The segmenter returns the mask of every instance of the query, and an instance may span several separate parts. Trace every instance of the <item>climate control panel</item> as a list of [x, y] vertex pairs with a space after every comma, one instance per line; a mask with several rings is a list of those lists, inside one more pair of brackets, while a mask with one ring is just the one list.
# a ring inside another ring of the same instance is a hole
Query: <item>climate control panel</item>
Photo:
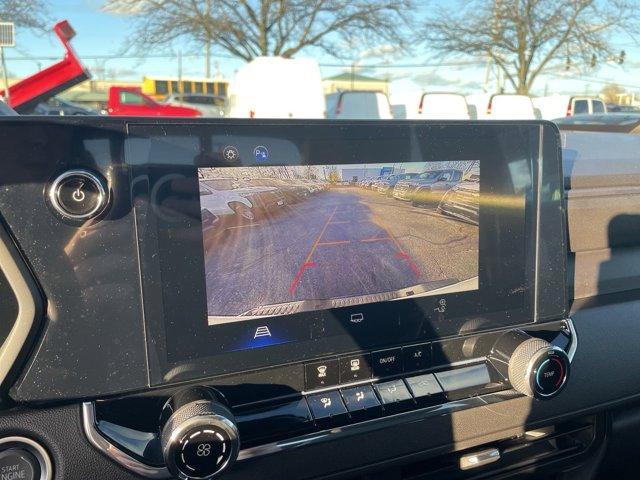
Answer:
[[[324, 441], [336, 435], [357, 434], [363, 421], [370, 429], [376, 420], [403, 422], [419, 416], [441, 415], [448, 412], [501, 401], [519, 394], [539, 400], [548, 400], [559, 394], [567, 383], [577, 340], [569, 320], [543, 326], [459, 337], [449, 340], [317, 359], [300, 366], [304, 372], [304, 389], [261, 401], [237, 401], [237, 384], [206, 384], [118, 399], [85, 404], [85, 428], [92, 443], [108, 453], [117, 448], [127, 459], [126, 466], [139, 465], [141, 475], [206, 480], [216, 478], [236, 462], [295, 445]], [[114, 442], [105, 446], [106, 438]]]

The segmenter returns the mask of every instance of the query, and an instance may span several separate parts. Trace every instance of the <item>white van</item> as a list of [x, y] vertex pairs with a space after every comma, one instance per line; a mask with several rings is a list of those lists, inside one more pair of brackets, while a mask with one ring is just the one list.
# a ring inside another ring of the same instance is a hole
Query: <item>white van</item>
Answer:
[[475, 112], [470, 111], [469, 106], [464, 96], [460, 94], [452, 93], [432, 93], [422, 93], [419, 103], [416, 110], [412, 112], [411, 118], [416, 119], [466, 120], [471, 119], [475, 117]]
[[602, 114], [607, 113], [606, 105], [602, 100], [596, 97], [563, 95], [553, 95], [534, 98], [533, 102], [536, 108], [540, 111], [542, 118], [548, 120], [582, 114]]
[[280, 57], [258, 57], [239, 69], [229, 87], [230, 117], [239, 118], [295, 118], [312, 119], [325, 118], [325, 109], [320, 70], [317, 62], [311, 59], [287, 59]]
[[381, 92], [369, 91], [355, 91], [349, 91], [337, 92], [326, 96], [327, 118], [334, 119], [393, 119], [390, 103], [386, 94]]
[[530, 97], [525, 95], [513, 94], [475, 94], [466, 97], [467, 103], [475, 106], [478, 119], [495, 120], [533, 120], [538, 118], [535, 108]]

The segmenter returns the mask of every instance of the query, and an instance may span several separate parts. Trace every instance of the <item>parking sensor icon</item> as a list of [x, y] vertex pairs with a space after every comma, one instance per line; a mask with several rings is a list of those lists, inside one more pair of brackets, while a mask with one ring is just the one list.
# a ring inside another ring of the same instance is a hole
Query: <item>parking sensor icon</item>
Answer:
[[269, 158], [269, 154], [268, 149], [264, 146], [261, 145], [254, 148], [254, 157], [256, 161], [265, 161]]
[[268, 327], [266, 326], [261, 326], [256, 329], [254, 336], [254, 339], [262, 337], [271, 337], [271, 333]]

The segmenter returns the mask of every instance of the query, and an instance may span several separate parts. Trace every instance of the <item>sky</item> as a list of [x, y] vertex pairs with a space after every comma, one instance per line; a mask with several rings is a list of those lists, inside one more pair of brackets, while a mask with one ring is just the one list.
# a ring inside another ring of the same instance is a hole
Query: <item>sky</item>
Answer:
[[[50, 2], [53, 21], [67, 19], [78, 33], [72, 42], [75, 50], [96, 78], [111, 77], [122, 80], [141, 80], [144, 75], [177, 76], [178, 68], [177, 58], [151, 58], [155, 55], [167, 54], [158, 50], [145, 59], [120, 58], [116, 59], [97, 59], [92, 57], [106, 57], [121, 54], [125, 48], [126, 37], [131, 30], [131, 18], [107, 13], [101, 11], [102, 0], [59, 0]], [[412, 56], [399, 58], [393, 54], [371, 55], [371, 49], [354, 52], [353, 57], [361, 66], [388, 64], [390, 68], [365, 68], [358, 71], [364, 74], [389, 79], [391, 83], [391, 103], [413, 103], [422, 91], [455, 91], [468, 94], [481, 92], [485, 82], [486, 62], [480, 58], [437, 58], [425, 46], [422, 51], [414, 52]], [[532, 93], [538, 95], [557, 93], [595, 94], [606, 84], [614, 82], [624, 86], [630, 91], [640, 91], [640, 48], [628, 38], [620, 36], [613, 38], [614, 47], [626, 50], [626, 62], [622, 66], [612, 63], [586, 73], [561, 70], [538, 78]], [[17, 29], [16, 47], [6, 50], [7, 68], [11, 76], [21, 77], [33, 73], [60, 58], [63, 50], [54, 34], [38, 34]], [[212, 57], [212, 73], [232, 80], [235, 71], [245, 62], [214, 51]], [[193, 51], [186, 45], [175, 45], [173, 51], [183, 50], [182, 76], [202, 77], [204, 73], [204, 59], [187, 54]], [[343, 64], [348, 63], [314, 51], [306, 51], [300, 55], [315, 58], [321, 65], [321, 73], [326, 77], [350, 70]], [[495, 75], [491, 75], [489, 85], [495, 86]]]

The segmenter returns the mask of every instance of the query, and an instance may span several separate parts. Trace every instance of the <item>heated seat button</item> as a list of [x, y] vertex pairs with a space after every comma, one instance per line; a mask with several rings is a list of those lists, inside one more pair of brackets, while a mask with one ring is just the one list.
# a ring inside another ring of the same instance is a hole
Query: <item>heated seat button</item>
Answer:
[[382, 410], [381, 405], [371, 385], [362, 385], [359, 386], [341, 389], [341, 392], [346, 406], [353, 418], [360, 419], [368, 418], [380, 414]]
[[56, 211], [65, 217], [78, 220], [87, 219], [91, 218], [99, 214], [106, 206], [107, 200], [105, 185], [104, 181], [96, 174], [82, 170], [72, 170], [60, 175], [53, 183], [50, 190], [50, 200], [51, 204]]
[[401, 347], [392, 349], [374, 352], [372, 354], [372, 364], [374, 375], [379, 377], [395, 375], [402, 372], [402, 358]]
[[307, 400], [312, 414], [318, 425], [324, 427], [334, 426], [345, 422], [348, 418], [347, 409], [338, 390], [334, 390], [317, 394], [307, 396]]
[[34, 480], [40, 478], [40, 468], [37, 459], [30, 453], [25, 450], [18, 448], [10, 448], [0, 452], [0, 478], [10, 480]]

